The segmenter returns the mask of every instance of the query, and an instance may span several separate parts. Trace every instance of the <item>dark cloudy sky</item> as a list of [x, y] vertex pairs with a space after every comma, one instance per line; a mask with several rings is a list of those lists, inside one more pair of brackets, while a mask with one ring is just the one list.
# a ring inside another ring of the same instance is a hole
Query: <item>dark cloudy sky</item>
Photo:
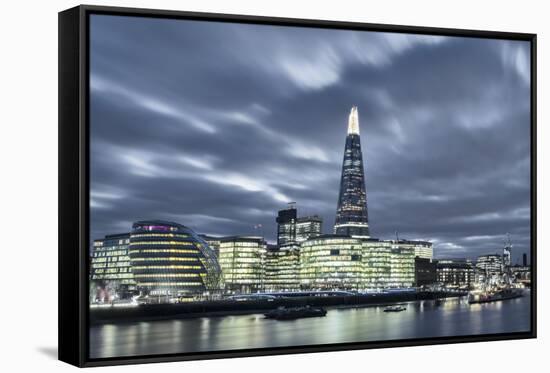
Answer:
[[[334, 220], [349, 109], [358, 105], [372, 236], [392, 239], [396, 230], [402, 238], [431, 240], [437, 257], [471, 257], [500, 250], [506, 232], [511, 233], [516, 257], [530, 249], [530, 77], [529, 43], [525, 42], [400, 34], [93, 15], [91, 19], [91, 237], [129, 231], [132, 221], [147, 219], [173, 220], [203, 233], [221, 235], [262, 233], [271, 241], [276, 236], [275, 214], [289, 201], [296, 201], [300, 215], [319, 214], [324, 218], [324, 231], [331, 232]], [[264, 232], [254, 230], [254, 224], [262, 224]]]

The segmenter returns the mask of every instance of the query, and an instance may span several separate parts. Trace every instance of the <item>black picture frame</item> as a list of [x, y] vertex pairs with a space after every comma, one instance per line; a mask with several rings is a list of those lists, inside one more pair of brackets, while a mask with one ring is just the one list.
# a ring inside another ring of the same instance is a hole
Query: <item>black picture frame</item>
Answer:
[[[59, 13], [59, 99], [59, 274], [59, 335], [59, 360], [81, 367], [241, 357], [380, 348], [536, 338], [537, 270], [536, 249], [537, 245], [536, 228], [536, 189], [537, 183], [536, 160], [536, 34], [376, 24], [320, 20], [281, 18], [160, 10], [81, 5]], [[89, 66], [88, 59], [89, 37], [89, 18], [90, 14], [103, 14], [129, 16], [293, 26], [335, 29], [360, 30], [514, 40], [528, 41], [531, 46], [531, 267], [532, 272], [531, 321], [531, 332], [413, 339], [395, 341], [385, 341], [251, 349], [234, 351], [221, 351], [92, 359], [88, 358], [88, 299], [89, 196]]]

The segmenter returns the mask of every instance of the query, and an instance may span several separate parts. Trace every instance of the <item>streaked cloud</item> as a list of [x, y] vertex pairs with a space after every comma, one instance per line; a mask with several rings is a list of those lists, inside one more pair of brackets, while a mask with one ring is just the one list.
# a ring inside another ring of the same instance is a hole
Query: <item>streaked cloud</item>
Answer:
[[400, 237], [432, 240], [440, 257], [470, 257], [499, 250], [506, 233], [512, 234], [515, 256], [530, 249], [529, 75], [530, 57], [528, 44], [515, 41], [238, 24], [104, 16], [93, 16], [91, 20], [91, 232], [93, 238], [129, 230], [132, 221], [156, 218], [174, 220], [208, 234], [259, 234], [253, 227], [262, 224], [262, 233], [273, 242], [276, 230], [275, 215], [288, 202], [296, 200], [300, 214], [320, 214], [324, 219], [324, 231], [331, 232], [334, 219], [349, 108], [358, 105], [372, 234], [382, 238]]

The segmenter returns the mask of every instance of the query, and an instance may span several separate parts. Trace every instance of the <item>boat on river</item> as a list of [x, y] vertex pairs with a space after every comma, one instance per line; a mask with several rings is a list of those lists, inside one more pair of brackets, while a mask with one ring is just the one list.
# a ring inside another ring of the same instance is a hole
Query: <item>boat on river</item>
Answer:
[[406, 307], [399, 305], [392, 305], [394, 306], [389, 306], [385, 308], [384, 307], [384, 312], [401, 312], [406, 310]]
[[320, 307], [315, 307], [306, 306], [302, 307], [281, 307], [268, 312], [264, 314], [265, 318], [271, 319], [282, 320], [289, 320], [301, 318], [316, 317], [322, 317], [326, 316], [327, 312], [324, 308]]
[[497, 274], [489, 272], [488, 268], [485, 268], [484, 278], [478, 289], [469, 292], [468, 297], [468, 304], [486, 303], [500, 301], [522, 297], [524, 294], [524, 288], [523, 284], [517, 282], [511, 270], [511, 259], [512, 246], [509, 234], [507, 241], [503, 249], [502, 260], [503, 265], [502, 272]]

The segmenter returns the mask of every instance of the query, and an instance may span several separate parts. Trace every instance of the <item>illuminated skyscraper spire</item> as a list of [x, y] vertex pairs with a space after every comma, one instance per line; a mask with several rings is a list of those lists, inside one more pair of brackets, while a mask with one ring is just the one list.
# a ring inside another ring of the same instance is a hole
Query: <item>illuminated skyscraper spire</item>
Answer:
[[352, 134], [356, 134], [358, 135], [360, 134], [359, 129], [359, 121], [357, 108], [355, 105], [351, 110], [348, 121], [348, 135]]
[[364, 170], [359, 132], [359, 123], [357, 107], [353, 106], [351, 110], [348, 122], [348, 133], [346, 139], [345, 150], [343, 160], [342, 170], [334, 233], [344, 235], [366, 238], [370, 236], [369, 231], [367, 208], [367, 201], [365, 183]]

